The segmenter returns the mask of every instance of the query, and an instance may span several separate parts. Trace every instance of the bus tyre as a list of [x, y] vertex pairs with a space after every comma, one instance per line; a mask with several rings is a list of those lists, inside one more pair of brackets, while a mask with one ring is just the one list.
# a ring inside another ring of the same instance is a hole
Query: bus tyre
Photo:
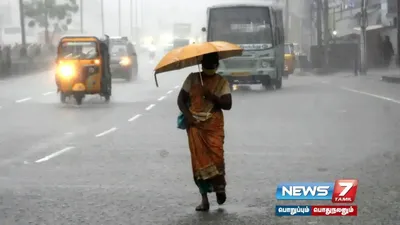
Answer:
[[287, 79], [289, 78], [289, 72], [284, 72], [284, 78]]
[[282, 76], [279, 77], [279, 78], [275, 80], [275, 89], [281, 89], [282, 87]]
[[274, 87], [274, 85], [275, 85], [273, 81], [273, 79], [272, 81], [269, 77], [267, 80], [266, 78], [263, 82], [262, 80], [262, 86], [268, 91], [276, 89]]

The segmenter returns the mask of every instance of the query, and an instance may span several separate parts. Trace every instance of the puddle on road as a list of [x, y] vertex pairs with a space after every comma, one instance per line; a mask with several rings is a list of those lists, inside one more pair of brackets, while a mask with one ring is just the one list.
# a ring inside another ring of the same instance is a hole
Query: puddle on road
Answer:
[[[210, 210], [207, 214], [211, 216], [223, 215], [225, 216], [231, 214], [239, 214], [245, 216], [250, 216], [256, 214], [260, 215], [261, 214], [265, 214], [267, 211], [267, 207], [256, 207], [236, 205], [231, 205], [227, 204], [229, 205], [217, 206], [211, 206]], [[194, 209], [190, 208], [189, 209], [185, 211], [190, 215], [187, 216], [194, 215], [198, 215], [198, 212], [195, 212]]]
[[[219, 206], [215, 205], [211, 207], [209, 212], [197, 212], [191, 207], [185, 209], [182, 213], [178, 213], [173, 220], [174, 224], [207, 224], [211, 221], [216, 224], [231, 224], [235, 221], [239, 221], [248, 220], [250, 217], [253, 220], [260, 220], [260, 222], [265, 219], [266, 214], [272, 214], [275, 212], [269, 212], [266, 207], [255, 207], [240, 205], [227, 205]], [[237, 222], [233, 224], [238, 224]]]

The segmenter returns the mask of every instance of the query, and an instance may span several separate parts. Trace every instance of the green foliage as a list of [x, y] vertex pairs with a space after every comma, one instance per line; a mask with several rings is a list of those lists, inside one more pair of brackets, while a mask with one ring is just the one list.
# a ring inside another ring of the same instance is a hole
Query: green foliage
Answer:
[[64, 3], [57, 3], [57, 0], [28, 0], [24, 2], [24, 15], [31, 20], [27, 23], [29, 27], [33, 27], [37, 26], [48, 29], [52, 25], [55, 27], [60, 27], [64, 30], [68, 29], [68, 25], [72, 24], [72, 16], [79, 11], [79, 7], [77, 4], [76, 0], [69, 0]]

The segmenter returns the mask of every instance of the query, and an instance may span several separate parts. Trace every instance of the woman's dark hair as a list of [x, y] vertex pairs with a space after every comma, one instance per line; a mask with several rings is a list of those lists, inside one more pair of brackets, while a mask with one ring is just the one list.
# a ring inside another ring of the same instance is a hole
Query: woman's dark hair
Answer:
[[203, 55], [203, 57], [201, 63], [203, 68], [208, 69], [214, 69], [218, 68], [219, 64], [219, 57], [218, 53], [210, 53]]

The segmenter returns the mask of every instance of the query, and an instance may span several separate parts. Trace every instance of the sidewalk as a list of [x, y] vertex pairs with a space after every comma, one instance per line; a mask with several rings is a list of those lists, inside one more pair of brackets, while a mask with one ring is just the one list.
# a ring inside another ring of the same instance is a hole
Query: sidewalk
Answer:
[[30, 58], [13, 60], [11, 63], [9, 68], [4, 67], [2, 67], [6, 65], [1, 64], [0, 67], [0, 80], [6, 79], [11, 77], [23, 75], [27, 75], [47, 70], [52, 69], [55, 61], [55, 56], [44, 56], [42, 57]]
[[[400, 85], [400, 68], [389, 68], [387, 69], [370, 69], [368, 70], [366, 75], [358, 75], [357, 77], [363, 77], [367, 79], [369, 79], [393, 83], [399, 83]], [[339, 72], [335, 73], [328, 74], [330, 75], [336, 75], [344, 77], [356, 77], [354, 74], [353, 72]]]
[[400, 69], [398, 68], [391, 68], [384, 70], [385, 69], [377, 70], [376, 69], [376, 73], [373, 73], [371, 70], [371, 74], [377, 74], [374, 76], [380, 76], [380, 80], [385, 82], [394, 83], [400, 83]]

